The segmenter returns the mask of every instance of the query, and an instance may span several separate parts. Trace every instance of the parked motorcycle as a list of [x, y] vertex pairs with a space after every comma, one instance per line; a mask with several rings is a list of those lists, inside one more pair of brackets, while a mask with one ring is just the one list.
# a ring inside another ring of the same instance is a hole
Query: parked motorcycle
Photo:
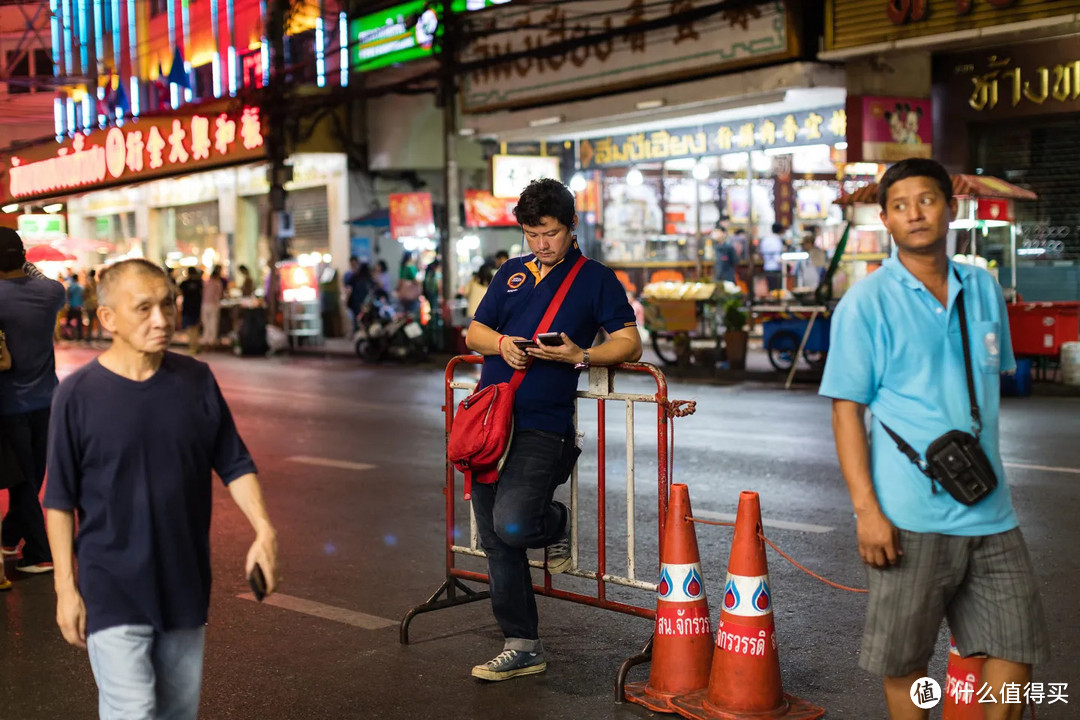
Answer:
[[389, 301], [378, 298], [368, 299], [362, 307], [357, 317], [357, 329], [353, 337], [356, 353], [364, 362], [375, 363], [390, 360], [401, 362], [421, 362], [427, 358], [427, 350], [421, 325], [411, 314], [397, 312]]

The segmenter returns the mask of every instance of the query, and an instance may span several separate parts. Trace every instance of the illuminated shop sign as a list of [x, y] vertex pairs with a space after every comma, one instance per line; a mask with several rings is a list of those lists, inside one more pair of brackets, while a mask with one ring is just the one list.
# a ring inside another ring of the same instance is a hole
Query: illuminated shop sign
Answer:
[[[400, 63], [433, 56], [436, 39], [442, 33], [440, 29], [443, 3], [426, 0], [415, 0], [392, 7], [387, 10], [358, 18], [350, 21], [351, 61], [354, 70], [367, 71]], [[455, 13], [471, 12], [506, 3], [511, 0], [453, 0], [452, 7]]]
[[780, 115], [721, 123], [710, 123], [688, 127], [587, 139], [580, 142], [580, 164], [583, 169], [612, 166], [623, 166], [635, 163], [759, 150], [841, 142], [847, 139], [847, 115], [843, 105]]
[[187, 170], [197, 170], [265, 156], [262, 125], [258, 107], [246, 107], [239, 113], [196, 114], [191, 116], [147, 118], [119, 127], [77, 135], [61, 144], [34, 147], [7, 158], [5, 181], [8, 197], [18, 199], [59, 194], [155, 177]]

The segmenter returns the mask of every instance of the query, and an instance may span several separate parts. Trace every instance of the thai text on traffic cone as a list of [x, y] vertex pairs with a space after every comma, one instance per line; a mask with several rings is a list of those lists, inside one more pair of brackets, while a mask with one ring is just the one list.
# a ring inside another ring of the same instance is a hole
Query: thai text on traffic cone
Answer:
[[649, 683], [632, 683], [625, 686], [625, 698], [657, 712], [676, 712], [670, 705], [670, 697], [705, 688], [708, 682], [712, 642], [709, 610], [701, 572], [696, 534], [691, 518], [691, 509], [687, 484], [672, 484], [663, 541], [655, 627], [651, 655]]
[[740, 496], [709, 681], [707, 689], [676, 698], [672, 701], [680, 715], [697, 720], [754, 718], [760, 720], [783, 718], [790, 720], [812, 720], [823, 716], [824, 709], [783, 693], [772, 609], [772, 593], [769, 582], [764, 543], [761, 537], [761, 517], [758, 493], [743, 491]]
[[950, 650], [948, 660], [942, 720], [983, 720], [984, 716], [982, 705], [978, 701], [978, 691], [981, 685], [981, 677], [985, 656], [962, 657], [957, 649], [954, 638], [950, 637]]

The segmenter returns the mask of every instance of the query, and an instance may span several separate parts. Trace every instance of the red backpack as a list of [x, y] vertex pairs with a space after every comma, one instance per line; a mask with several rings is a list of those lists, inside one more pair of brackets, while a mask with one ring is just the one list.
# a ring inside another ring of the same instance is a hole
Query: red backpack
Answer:
[[[525, 370], [516, 370], [510, 381], [487, 386], [473, 393], [459, 403], [447, 442], [447, 457], [464, 475], [464, 499], [471, 499], [471, 481], [489, 484], [497, 481], [503, 460], [508, 452], [513, 428], [514, 396], [525, 376]], [[547, 332], [579, 271], [586, 261], [585, 256], [580, 256], [560, 285], [534, 335]]]

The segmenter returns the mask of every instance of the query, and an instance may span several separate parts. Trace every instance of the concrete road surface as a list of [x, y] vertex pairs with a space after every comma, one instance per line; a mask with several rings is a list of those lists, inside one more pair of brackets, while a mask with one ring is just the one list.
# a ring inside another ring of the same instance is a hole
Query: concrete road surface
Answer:
[[[369, 367], [350, 359], [242, 359], [214, 354], [209, 359], [256, 461], [279, 537], [282, 562], [280, 595], [261, 605], [250, 600], [241, 570], [251, 531], [223, 488], [216, 488], [212, 538], [214, 581], [201, 717], [213, 720], [580, 718], [645, 718], [651, 714], [638, 706], [613, 703], [612, 690], [618, 665], [647, 642], [653, 626], [645, 619], [542, 597], [541, 629], [550, 660], [547, 674], [490, 685], [471, 680], [468, 669], [501, 650], [501, 636], [484, 601], [419, 616], [411, 626], [411, 645], [398, 644], [398, 622], [409, 608], [426, 600], [443, 579], [444, 551], [442, 372], [436, 368]], [[675, 481], [689, 483], [695, 515], [722, 520], [733, 516], [741, 489], [760, 492], [766, 534], [795, 559], [839, 584], [862, 587], [866, 580], [855, 548], [853, 516], [832, 446], [829, 405], [806, 388], [788, 392], [776, 387], [672, 384], [671, 397], [697, 400], [697, 414], [676, 421]], [[1068, 683], [1068, 703], [1038, 706], [1039, 720], [1080, 717], [1080, 625], [1077, 610], [1080, 570], [1075, 549], [1080, 543], [1080, 399], [1036, 397], [1003, 402], [1003, 448], [1012, 494], [1037, 568], [1053, 642], [1053, 659], [1035, 672], [1043, 683]], [[829, 718], [885, 718], [879, 682], [856, 667], [866, 596], [830, 588], [768, 552], [784, 690], [825, 707]], [[55, 603], [50, 576], [17, 577], [14, 590], [0, 596], [0, 720], [76, 720], [96, 717], [96, 692], [86, 655], [64, 644], [54, 623]], [[656, 407], [641, 406], [635, 419], [635, 558], [638, 578], [656, 581]], [[623, 403], [607, 403], [607, 572], [626, 574], [626, 434]], [[581, 566], [596, 566], [597, 426], [595, 403], [583, 403], [579, 414], [587, 448], [580, 464], [579, 533]], [[702, 562], [715, 621], [731, 540], [730, 528], [697, 526]], [[68, 348], [59, 353], [61, 375], [92, 359], [94, 351]], [[651, 608], [655, 596], [642, 590], [612, 589], [608, 595], [623, 602]], [[943, 682], [946, 635], [943, 630], [930, 675]], [[653, 393], [644, 378], [619, 378], [618, 390]], [[595, 583], [560, 576], [555, 586], [595, 593]], [[459, 542], [469, 543], [468, 523], [458, 487]], [[461, 567], [483, 569], [474, 558], [462, 558]], [[630, 679], [646, 678], [647, 668], [637, 668]]]

